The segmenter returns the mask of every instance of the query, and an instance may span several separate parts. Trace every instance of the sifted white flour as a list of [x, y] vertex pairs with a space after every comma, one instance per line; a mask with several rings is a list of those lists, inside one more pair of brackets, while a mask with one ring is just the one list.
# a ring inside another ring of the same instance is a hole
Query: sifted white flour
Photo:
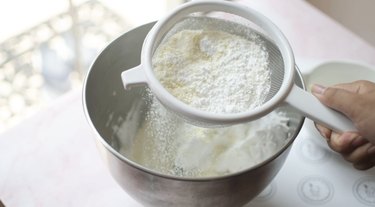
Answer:
[[[270, 88], [270, 72], [268, 68], [268, 54], [256, 35], [251, 35], [249, 39], [220, 31], [204, 30], [182, 30], [163, 42], [156, 51], [153, 58], [153, 66], [157, 77], [170, 93], [191, 106], [207, 111], [217, 113], [236, 113], [245, 111], [256, 107], [263, 103]], [[273, 112], [259, 120], [240, 125], [223, 128], [202, 128], [187, 123], [164, 108], [154, 97], [152, 101], [144, 122], [131, 143], [131, 147], [123, 147], [120, 152], [136, 162], [144, 166], [162, 173], [179, 176], [198, 177], [217, 176], [236, 172], [248, 168], [261, 162], [273, 155], [285, 145], [289, 139], [291, 130], [288, 126], [289, 119], [281, 112]], [[120, 128], [126, 128], [126, 122]]]
[[[203, 128], [195, 126], [185, 122], [181, 119], [167, 110], [154, 98], [148, 111], [145, 120], [137, 133], [130, 146], [122, 146], [120, 152], [134, 161], [150, 169], [166, 174], [178, 176], [199, 177], [203, 177], [223, 175], [237, 172], [255, 165], [265, 160], [273, 155], [283, 147], [289, 141], [290, 135], [293, 130], [288, 127], [289, 120], [284, 113], [275, 111], [260, 119], [249, 123], [222, 128]], [[127, 129], [129, 124], [124, 122], [120, 129]], [[122, 136], [123, 139], [130, 138]]]
[[268, 54], [258, 36], [253, 34], [248, 37], [250, 39], [220, 31], [208, 30], [183, 30], [170, 37], [159, 45], [152, 59], [154, 71], [157, 77], [165, 88], [173, 95], [180, 100], [196, 108], [206, 111], [217, 113], [236, 113], [245, 111], [255, 108], [263, 103], [267, 95], [271, 85], [270, 76], [270, 71], [268, 67]]

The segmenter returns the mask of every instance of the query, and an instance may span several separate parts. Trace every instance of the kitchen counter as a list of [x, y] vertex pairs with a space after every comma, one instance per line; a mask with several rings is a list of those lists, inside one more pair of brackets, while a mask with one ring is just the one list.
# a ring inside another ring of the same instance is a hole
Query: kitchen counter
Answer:
[[[53, 206], [123, 206], [136, 207], [141, 206], [123, 191], [112, 178], [101, 159], [95, 145], [94, 134], [85, 120], [82, 105], [81, 91], [72, 91], [31, 117], [0, 135], [0, 199], [6, 206], [19, 207], [30, 206], [46, 207]], [[249, 206], [285, 207], [294, 206], [375, 206], [375, 170], [363, 171], [355, 170], [339, 156], [328, 149], [324, 141], [316, 132], [311, 121], [306, 122], [294, 144], [285, 165], [276, 178]], [[303, 0], [253, 0], [240, 2], [261, 12], [271, 19], [283, 31], [290, 42], [295, 54], [297, 63], [302, 73], [307, 72], [320, 63], [330, 60], [340, 60], [362, 62], [369, 65], [375, 65], [375, 49], [370, 45]]]

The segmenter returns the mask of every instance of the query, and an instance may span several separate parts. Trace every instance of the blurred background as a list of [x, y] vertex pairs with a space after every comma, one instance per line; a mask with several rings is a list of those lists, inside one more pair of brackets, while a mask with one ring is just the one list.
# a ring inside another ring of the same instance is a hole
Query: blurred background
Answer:
[[[0, 133], [8, 128], [24, 119], [66, 92], [76, 89], [80, 89], [82, 82], [91, 63], [103, 47], [116, 37], [125, 32], [135, 27], [157, 19], [186, 0], [56, 0], [52, 1], [46, 0], [13, 0], [0, 2], [0, 23], [1, 27], [0, 36]], [[375, 45], [375, 14], [372, 10], [375, 6], [375, 0], [360, 0], [356, 1], [348, 0], [306, 0], [310, 3], [356, 33], [371, 44]]]
[[1, 27], [0, 36], [0, 132], [17, 123], [63, 94], [71, 90], [78, 89], [82, 86], [82, 82], [91, 63], [102, 49], [112, 40], [121, 34], [139, 25], [156, 20], [170, 9], [183, 2], [182, 0], [85, 0], [35, 0], [31, 1], [23, 0], [14, 0], [0, 2], [0, 23]]

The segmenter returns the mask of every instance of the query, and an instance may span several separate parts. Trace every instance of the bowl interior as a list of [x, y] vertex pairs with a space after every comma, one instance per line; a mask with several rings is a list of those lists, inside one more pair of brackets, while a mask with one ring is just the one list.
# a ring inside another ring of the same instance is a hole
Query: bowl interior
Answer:
[[[145, 114], [149, 108], [150, 102], [147, 98], [147, 92], [145, 87], [136, 87], [129, 90], [124, 89], [121, 79], [121, 72], [134, 67], [140, 64], [140, 57], [143, 41], [154, 23], [149, 23], [126, 33], [119, 37], [107, 46], [97, 58], [93, 64], [86, 79], [84, 91], [84, 97], [88, 116], [92, 124], [102, 140], [102, 141], [111, 152], [115, 153], [125, 161], [132, 162], [129, 158], [118, 153], [122, 146], [130, 146], [139, 128], [145, 119]], [[290, 140], [275, 156], [285, 150], [294, 140], [301, 128], [304, 118], [297, 112], [288, 106], [280, 106], [277, 110], [285, 111], [290, 119], [289, 126], [295, 131], [290, 136]], [[296, 70], [296, 77], [295, 82], [298, 86], [303, 87], [303, 81], [297, 67]], [[126, 126], [122, 125], [126, 121]]]

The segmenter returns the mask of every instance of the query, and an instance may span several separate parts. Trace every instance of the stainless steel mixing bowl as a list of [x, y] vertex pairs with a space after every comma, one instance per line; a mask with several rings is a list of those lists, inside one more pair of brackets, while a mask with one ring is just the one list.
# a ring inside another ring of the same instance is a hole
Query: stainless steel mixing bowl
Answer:
[[[244, 171], [225, 176], [204, 178], [184, 178], [164, 175], [146, 168], [132, 161], [118, 152], [120, 146], [117, 134], [118, 126], [128, 114], [133, 105], [141, 102], [145, 88], [135, 88], [126, 92], [122, 84], [120, 75], [122, 71], [139, 65], [142, 43], [154, 23], [150, 23], [134, 29], [117, 38], [104, 49], [93, 63], [89, 71], [84, 84], [83, 95], [84, 108], [88, 122], [96, 134], [97, 146], [111, 174], [127, 193], [145, 206], [201, 206], [230, 207], [242, 206], [250, 201], [268, 185], [283, 165], [293, 142], [301, 128], [304, 120], [302, 116], [287, 106], [283, 107], [290, 118], [289, 126], [295, 129], [287, 145], [273, 156], [265, 161]], [[139, 124], [132, 126], [123, 136], [127, 139], [133, 139]], [[296, 68], [297, 76], [296, 85], [303, 86], [301, 75]], [[138, 112], [143, 113], [144, 109]]]

